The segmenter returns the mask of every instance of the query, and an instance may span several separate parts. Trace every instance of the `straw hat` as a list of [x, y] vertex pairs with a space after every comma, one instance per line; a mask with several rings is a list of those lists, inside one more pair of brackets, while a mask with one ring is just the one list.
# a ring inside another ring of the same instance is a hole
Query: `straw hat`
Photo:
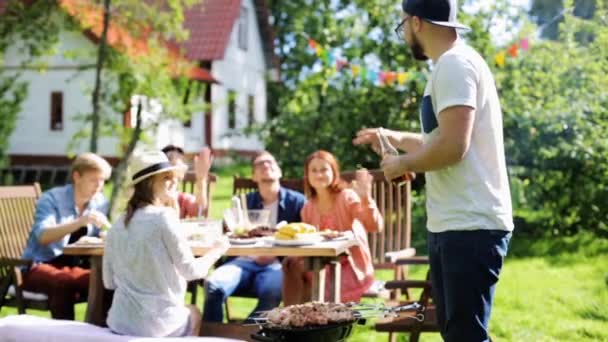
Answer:
[[144, 150], [133, 155], [129, 164], [130, 174], [130, 185], [132, 186], [149, 177], [163, 172], [172, 171], [178, 171], [185, 172], [188, 167], [185, 165], [172, 165], [165, 154], [161, 151], [148, 150]]

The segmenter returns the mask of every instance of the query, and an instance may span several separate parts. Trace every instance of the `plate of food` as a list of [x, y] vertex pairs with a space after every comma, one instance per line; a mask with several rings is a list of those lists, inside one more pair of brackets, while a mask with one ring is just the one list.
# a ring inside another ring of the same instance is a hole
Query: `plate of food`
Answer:
[[317, 243], [322, 241], [323, 239], [322, 237], [316, 234], [309, 234], [312, 236], [301, 237], [297, 237], [293, 239], [286, 240], [274, 238], [270, 241], [277, 246], [304, 246], [313, 245]]
[[281, 226], [275, 234], [272, 243], [279, 246], [300, 246], [311, 245], [319, 242], [323, 239], [316, 231], [316, 227], [305, 223], [297, 222], [299, 223], [291, 223]]
[[271, 236], [277, 232], [277, 229], [266, 226], [260, 226], [250, 229], [242, 228], [244, 229], [236, 229], [235, 231], [228, 235], [229, 240], [231, 244], [242, 244], [240, 245], [248, 244], [252, 244], [256, 243], [262, 239]]
[[324, 241], [342, 241], [352, 239], [353, 237], [352, 231], [341, 231], [326, 229], [328, 230], [323, 230], [318, 233], [323, 237]]

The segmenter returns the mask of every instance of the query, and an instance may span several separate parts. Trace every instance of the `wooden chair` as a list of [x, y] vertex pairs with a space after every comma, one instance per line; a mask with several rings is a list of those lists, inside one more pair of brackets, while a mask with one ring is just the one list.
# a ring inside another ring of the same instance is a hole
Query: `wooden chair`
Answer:
[[[189, 193], [194, 194], [195, 190], [194, 187], [196, 182], [196, 178], [195, 173], [191, 171], [186, 174], [181, 185], [181, 191]], [[217, 176], [211, 172], [208, 177], [207, 186], [207, 213], [209, 213], [211, 209], [211, 204], [212, 192], [214, 188], [217, 181]], [[198, 295], [198, 285], [203, 286], [204, 280], [195, 280], [188, 283], [188, 290], [191, 294], [191, 304], [196, 306]]]
[[[432, 287], [429, 276], [429, 272], [427, 271], [426, 278], [422, 280], [402, 279], [389, 281], [384, 285], [388, 289], [408, 294], [408, 301], [402, 301], [401, 298], [397, 298], [393, 301], [392, 305], [402, 305], [411, 303], [410, 289], [421, 289], [420, 296], [416, 301], [422, 306], [415, 311], [401, 313], [398, 317], [393, 317], [378, 319], [375, 325], [376, 331], [389, 333], [389, 341], [396, 341], [396, 332], [405, 332], [409, 333], [409, 342], [418, 342], [421, 332], [439, 332], [439, 327], [437, 321], [436, 310], [433, 302], [431, 293]], [[423, 256], [409, 257], [396, 260], [396, 265], [400, 266], [423, 265], [428, 266], [428, 258]]]
[[[384, 269], [393, 270], [394, 274], [393, 278], [397, 280], [404, 279], [407, 275], [407, 267], [394, 264], [395, 259], [414, 256], [416, 251], [411, 246], [411, 182], [415, 177], [415, 173], [408, 174], [407, 181], [399, 184], [394, 183], [386, 180], [382, 170], [369, 170], [373, 178], [372, 189], [372, 195], [384, 219], [384, 228], [382, 232], [368, 233], [368, 241], [375, 270]], [[370, 298], [380, 297], [386, 299], [391, 294], [387, 291], [383, 291], [383, 282], [377, 281], [363, 296]], [[344, 180], [349, 182], [355, 179], [356, 171], [342, 172], [341, 176]], [[399, 292], [395, 292], [394, 296], [398, 296]]]
[[22, 259], [23, 254], [32, 225], [37, 201], [42, 193], [38, 182], [31, 185], [17, 186], [0, 186], [0, 309], [4, 306], [17, 307], [19, 314], [24, 314], [27, 308], [42, 310], [48, 310], [48, 301], [46, 295], [22, 290], [22, 280], [21, 267], [31, 265], [31, 261]]

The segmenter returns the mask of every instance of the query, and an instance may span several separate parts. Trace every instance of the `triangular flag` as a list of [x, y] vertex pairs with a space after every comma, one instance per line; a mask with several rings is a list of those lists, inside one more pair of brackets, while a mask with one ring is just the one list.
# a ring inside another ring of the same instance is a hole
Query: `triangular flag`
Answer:
[[361, 71], [361, 67], [356, 64], [354, 64], [350, 66], [350, 72], [351, 70], [353, 74], [353, 78], [357, 78], [357, 75], [359, 75], [359, 71]]
[[386, 83], [390, 85], [391, 84], [395, 81], [396, 77], [396, 72], [390, 71], [391, 72], [387, 72], [386, 77]]
[[360, 71], [361, 77], [364, 81], [365, 80], [367, 79], [367, 69], [364, 65], [360, 67]]
[[520, 43], [519, 43], [522, 50], [527, 51], [529, 50], [529, 40], [526, 38], [524, 38], [520, 40]]
[[508, 51], [510, 56], [514, 58], [516, 58], [518, 55], [518, 45], [516, 44], [512, 44], [514, 45], [511, 45]]
[[310, 38], [308, 41], [308, 44], [311, 49], [316, 50], [317, 43], [316, 42], [314, 39]]
[[378, 78], [378, 72], [377, 72], [373, 70], [368, 70], [367, 73], [367, 78], [372, 82], [376, 82]]
[[345, 66], [349, 63], [344, 59], [338, 59], [338, 61], [336, 63], [336, 69], [339, 71]]
[[402, 85], [406, 82], [408, 77], [408, 73], [406, 72], [399, 72], [397, 75], [397, 79], [399, 84]]
[[497, 54], [494, 57], [496, 65], [500, 67], [504, 67], [505, 65], [505, 61], [506, 55], [504, 51], [502, 51]]
[[387, 73], [383, 71], [380, 71], [378, 74], [380, 83], [381, 85], [384, 84], [387, 78]]
[[335, 61], [335, 57], [333, 53], [334, 52], [329, 52], [328, 55], [328, 62], [329, 66], [333, 66], [333, 65]]
[[321, 56], [324, 50], [323, 49], [320, 45], [317, 44], [315, 50], [316, 50], [316, 54], [317, 56]]
[[329, 64], [328, 61], [329, 63], [329, 55], [327, 51], [323, 50], [321, 53], [321, 58], [324, 63]]

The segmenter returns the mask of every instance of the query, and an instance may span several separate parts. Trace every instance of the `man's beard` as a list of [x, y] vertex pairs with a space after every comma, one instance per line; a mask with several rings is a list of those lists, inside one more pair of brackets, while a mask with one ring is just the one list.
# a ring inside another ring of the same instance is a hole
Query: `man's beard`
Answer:
[[424, 53], [423, 48], [416, 36], [416, 35], [412, 33], [412, 43], [410, 44], [410, 48], [412, 55], [415, 59], [420, 61], [424, 61], [428, 60], [428, 58]]

